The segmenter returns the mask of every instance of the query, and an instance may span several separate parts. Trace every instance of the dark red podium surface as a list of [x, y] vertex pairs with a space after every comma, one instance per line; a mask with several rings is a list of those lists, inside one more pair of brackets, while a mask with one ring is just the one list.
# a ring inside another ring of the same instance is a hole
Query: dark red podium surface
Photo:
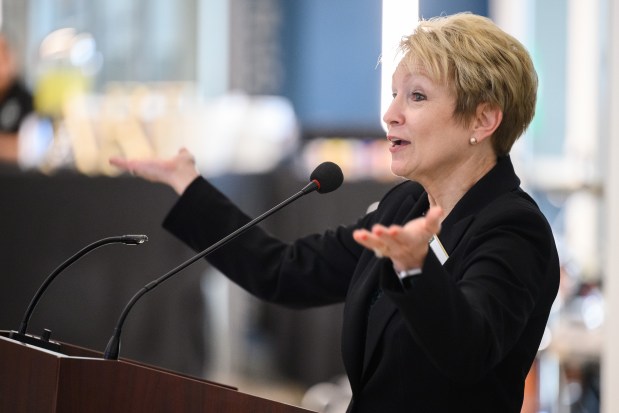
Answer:
[[67, 344], [61, 344], [61, 352], [57, 353], [24, 344], [8, 338], [7, 332], [1, 332], [0, 337], [0, 412], [72, 413], [149, 412], [236, 412], [307, 413], [307, 410], [243, 393], [232, 387], [191, 377], [128, 360], [104, 360], [99, 353]]

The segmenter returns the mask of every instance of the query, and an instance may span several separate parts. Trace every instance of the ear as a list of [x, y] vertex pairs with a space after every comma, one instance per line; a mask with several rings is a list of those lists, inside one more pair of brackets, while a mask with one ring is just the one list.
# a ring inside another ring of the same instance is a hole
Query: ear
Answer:
[[503, 114], [500, 108], [484, 103], [480, 103], [477, 108], [475, 118], [473, 122], [473, 129], [474, 135], [478, 142], [481, 142], [492, 135], [499, 126], [503, 118]]

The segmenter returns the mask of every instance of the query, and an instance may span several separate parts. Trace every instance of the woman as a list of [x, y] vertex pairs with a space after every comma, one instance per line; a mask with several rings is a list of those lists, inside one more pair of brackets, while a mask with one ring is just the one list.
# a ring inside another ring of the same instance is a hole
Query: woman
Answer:
[[[531, 60], [523, 46], [488, 20], [468, 13], [422, 21], [414, 33], [402, 40], [403, 58], [393, 76], [393, 101], [383, 118], [388, 127], [393, 173], [409, 179], [386, 194], [376, 209], [354, 224], [285, 244], [256, 227], [208, 259], [232, 280], [260, 298], [287, 306], [308, 307], [345, 301], [342, 352], [353, 395], [348, 412], [520, 412], [525, 378], [536, 354], [558, 286], [559, 272], [557, 253], [549, 225], [533, 200], [520, 187], [508, 154], [515, 140], [523, 133], [534, 115], [537, 79]], [[181, 196], [163, 225], [196, 250], [202, 250], [250, 220], [196, 172], [191, 155], [183, 149], [175, 158], [165, 161], [111, 160], [116, 165], [151, 180], [169, 183]]]

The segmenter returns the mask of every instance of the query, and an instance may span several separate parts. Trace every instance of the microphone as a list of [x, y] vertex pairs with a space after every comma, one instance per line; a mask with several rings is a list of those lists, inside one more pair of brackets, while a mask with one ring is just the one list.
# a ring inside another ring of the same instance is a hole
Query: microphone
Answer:
[[310, 176], [310, 182], [298, 192], [289, 198], [244, 225], [193, 257], [146, 285], [134, 295], [122, 311], [112, 336], [108, 342], [104, 354], [104, 359], [111, 360], [118, 360], [120, 349], [120, 339], [123, 325], [130, 311], [139, 299], [147, 293], [185, 268], [223, 246], [263, 220], [299, 198], [314, 191], [321, 193], [326, 193], [336, 190], [343, 182], [343, 174], [339, 166], [332, 162], [324, 162], [317, 166]]
[[50, 330], [45, 329], [40, 339], [26, 334], [28, 323], [35, 308], [45, 291], [59, 274], [79, 259], [91, 251], [101, 246], [113, 243], [122, 243], [128, 245], [138, 245], [148, 241], [147, 235], [124, 235], [105, 238], [95, 242], [83, 248], [61, 264], [46, 278], [33, 297], [24, 315], [18, 331], [11, 331], [9, 337], [20, 342], [30, 344], [55, 351], [59, 350], [59, 344], [48, 340], [51, 334]]
[[316, 191], [322, 194], [334, 191], [342, 184], [344, 179], [342, 171], [338, 165], [332, 162], [323, 162], [317, 167], [313, 171], [310, 176], [310, 186], [312, 183], [317, 186]]

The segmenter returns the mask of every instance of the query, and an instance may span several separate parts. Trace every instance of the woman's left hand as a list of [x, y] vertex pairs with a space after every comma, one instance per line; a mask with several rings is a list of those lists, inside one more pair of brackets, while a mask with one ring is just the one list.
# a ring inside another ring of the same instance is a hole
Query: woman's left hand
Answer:
[[394, 267], [397, 271], [407, 270], [415, 268], [421, 268], [428, 252], [429, 242], [433, 236], [439, 232], [442, 213], [442, 208], [433, 205], [428, 211], [425, 216], [414, 219], [402, 226], [398, 225], [384, 226], [380, 224], [375, 224], [370, 231], [363, 229], [356, 230], [353, 234], [355, 241], [367, 248], [373, 250], [378, 257], [386, 257], [392, 260]]

